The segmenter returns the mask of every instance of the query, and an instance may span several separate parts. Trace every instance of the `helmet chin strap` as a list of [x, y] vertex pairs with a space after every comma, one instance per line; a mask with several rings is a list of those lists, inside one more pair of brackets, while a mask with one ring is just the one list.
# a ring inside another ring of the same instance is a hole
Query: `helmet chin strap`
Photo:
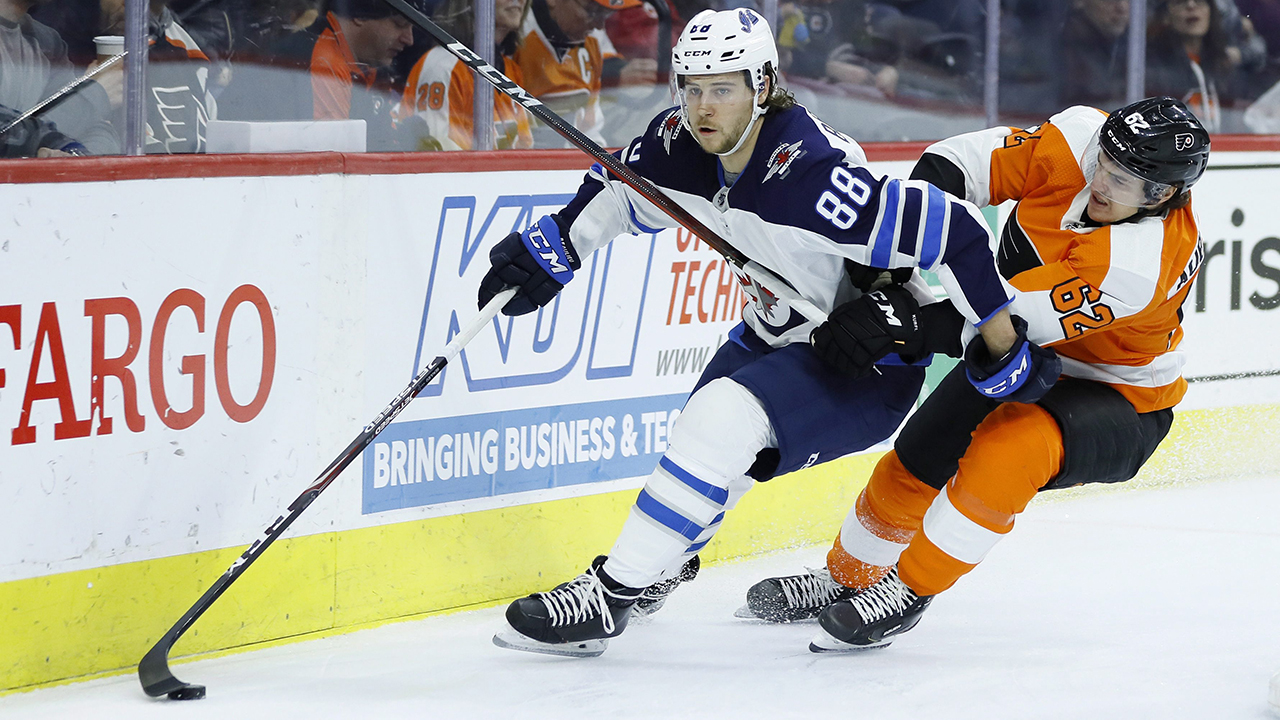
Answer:
[[738, 151], [752, 131], [759, 118], [764, 114], [765, 110], [763, 106], [757, 104], [753, 106], [753, 110], [752, 117], [735, 144], [729, 151], [714, 153], [718, 156], [723, 157], [731, 155]]

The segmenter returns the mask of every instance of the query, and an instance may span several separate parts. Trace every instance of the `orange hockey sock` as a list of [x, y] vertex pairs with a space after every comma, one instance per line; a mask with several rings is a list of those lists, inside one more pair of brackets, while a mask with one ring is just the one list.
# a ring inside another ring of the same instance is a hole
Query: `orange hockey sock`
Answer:
[[937, 492], [914, 477], [903, 466], [895, 452], [891, 451], [880, 460], [866, 488], [860, 494], [827, 556], [828, 569], [835, 580], [846, 586], [860, 589], [868, 587], [883, 578], [915, 534], [925, 513]]
[[921, 529], [899, 559], [899, 576], [919, 595], [933, 595], [947, 589], [979, 563], [999, 540], [1012, 529], [1015, 515], [1023, 510], [1039, 489], [1057, 474], [1063, 454], [1061, 433], [1056, 423], [1046, 411], [1035, 405], [1008, 403], [1000, 406], [979, 426], [955, 476], [924, 513]]

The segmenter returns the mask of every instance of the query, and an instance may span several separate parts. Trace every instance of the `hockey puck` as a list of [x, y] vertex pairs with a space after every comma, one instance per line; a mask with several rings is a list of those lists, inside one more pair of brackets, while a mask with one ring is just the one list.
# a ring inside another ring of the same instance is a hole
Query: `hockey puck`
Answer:
[[184, 685], [186, 686], [170, 692], [167, 697], [171, 700], [189, 700], [202, 699], [206, 697], [206, 690], [205, 686], [199, 685]]

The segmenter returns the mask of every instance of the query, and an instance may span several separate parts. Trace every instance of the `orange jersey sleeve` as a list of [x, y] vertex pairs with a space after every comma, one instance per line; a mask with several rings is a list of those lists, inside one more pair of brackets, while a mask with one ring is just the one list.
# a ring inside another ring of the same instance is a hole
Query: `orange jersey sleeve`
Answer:
[[353, 78], [361, 78], [366, 87], [372, 86], [375, 72], [359, 70], [354, 55], [343, 36], [337, 17], [329, 13], [329, 28], [324, 31], [316, 43], [312, 54], [310, 66], [313, 96], [313, 118], [318, 119], [349, 119], [351, 110]]
[[[966, 199], [981, 207], [1000, 204], [1009, 200], [1021, 200], [1026, 193], [1061, 184], [1067, 177], [1053, 177], [1059, 170], [1069, 176], [1079, 173], [1078, 161], [1071, 153], [1083, 153], [1084, 146], [1074, 141], [1093, 133], [1107, 114], [1092, 108], [1075, 107], [1058, 114], [1047, 123], [1029, 128], [1000, 127], [959, 135], [931, 145], [925, 152], [945, 157], [965, 175]], [[1065, 148], [1071, 152], [1065, 154], [1059, 151]], [[1047, 137], [1054, 141], [1041, 143]]]

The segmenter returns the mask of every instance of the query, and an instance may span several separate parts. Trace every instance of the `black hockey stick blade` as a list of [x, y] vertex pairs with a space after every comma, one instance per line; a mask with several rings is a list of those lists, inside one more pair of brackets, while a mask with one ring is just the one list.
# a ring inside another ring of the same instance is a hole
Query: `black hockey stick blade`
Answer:
[[146, 654], [139, 665], [139, 675], [144, 691], [148, 696], [157, 697], [164, 695], [173, 700], [188, 700], [205, 698], [206, 686], [183, 682], [175, 677], [168, 666], [168, 653], [177, 637], [172, 635], [172, 630]]
[[359, 455], [390, 423], [498, 313], [515, 296], [516, 288], [508, 288], [499, 293], [447, 344], [442, 353], [420, 372], [405, 389], [382, 410], [320, 475], [315, 482], [288, 506], [288, 514], [280, 516], [267, 528], [262, 538], [252, 543], [200, 598], [156, 643], [139, 662], [138, 671], [139, 679], [145, 693], [152, 697], [166, 696], [174, 700], [202, 699], [206, 696], [206, 687], [178, 680], [169, 668], [168, 657], [173, 645], [230, 586]]

